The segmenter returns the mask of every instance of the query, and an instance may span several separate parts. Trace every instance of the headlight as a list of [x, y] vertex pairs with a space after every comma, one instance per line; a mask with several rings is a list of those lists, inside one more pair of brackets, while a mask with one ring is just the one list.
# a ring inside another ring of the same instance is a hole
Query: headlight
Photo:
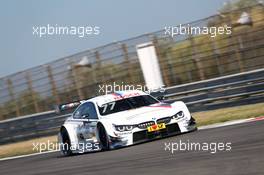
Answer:
[[126, 131], [130, 131], [135, 127], [132, 125], [116, 125], [114, 126], [116, 130], [121, 132]]
[[173, 118], [178, 119], [184, 118], [184, 114], [183, 111], [181, 111], [179, 112], [173, 116]]

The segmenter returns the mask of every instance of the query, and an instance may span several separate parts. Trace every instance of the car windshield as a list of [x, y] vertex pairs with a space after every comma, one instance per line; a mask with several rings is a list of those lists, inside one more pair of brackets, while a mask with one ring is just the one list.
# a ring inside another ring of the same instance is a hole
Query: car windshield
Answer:
[[115, 113], [131, 109], [140, 108], [138, 107], [148, 106], [152, 104], [158, 103], [159, 101], [148, 95], [144, 95], [140, 96], [137, 96], [123, 99], [116, 101], [115, 101], [108, 103], [105, 104], [100, 107], [98, 107], [99, 109], [99, 113], [102, 115], [106, 115]]

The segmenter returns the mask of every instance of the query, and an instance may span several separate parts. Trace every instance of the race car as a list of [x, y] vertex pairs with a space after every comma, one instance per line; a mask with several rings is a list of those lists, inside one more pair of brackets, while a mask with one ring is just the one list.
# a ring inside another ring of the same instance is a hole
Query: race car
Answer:
[[81, 153], [91, 151], [97, 151], [113, 149], [123, 147], [164, 137], [192, 131], [197, 129], [196, 124], [187, 107], [182, 101], [177, 101], [171, 104], [162, 102], [147, 93], [140, 91], [119, 91], [111, 94], [96, 97], [86, 100], [60, 105], [59, 110], [61, 111], [72, 108], [76, 108], [70, 117], [69, 116], [59, 130], [58, 141], [60, 146], [60, 150], [63, 155], [70, 155], [74, 153]]

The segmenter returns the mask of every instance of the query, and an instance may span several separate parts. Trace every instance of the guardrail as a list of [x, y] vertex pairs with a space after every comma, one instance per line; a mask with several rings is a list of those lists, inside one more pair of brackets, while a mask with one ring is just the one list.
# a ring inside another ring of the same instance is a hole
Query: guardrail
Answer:
[[[264, 101], [264, 69], [259, 69], [253, 71], [226, 76], [207, 80], [170, 87], [166, 88], [165, 101], [170, 102], [179, 100], [184, 101], [192, 112], [209, 110], [233, 106], [257, 103]], [[0, 144], [44, 136], [53, 135], [58, 132], [59, 127], [70, 114], [57, 115], [54, 110], [46, 112], [22, 117], [0, 121]]]
[[219, 108], [235, 106], [256, 103], [264, 101], [264, 69], [259, 69], [253, 71], [226, 76], [197, 82], [170, 87], [166, 89], [166, 93], [165, 97], [168, 102], [179, 100], [184, 101], [192, 112], [210, 110]]

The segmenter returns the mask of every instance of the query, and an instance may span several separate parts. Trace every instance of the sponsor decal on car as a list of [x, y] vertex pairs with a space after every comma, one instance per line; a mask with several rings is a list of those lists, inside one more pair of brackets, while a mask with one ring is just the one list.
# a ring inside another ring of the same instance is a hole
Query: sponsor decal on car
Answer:
[[161, 124], [157, 124], [150, 126], [147, 128], [148, 132], [152, 132], [157, 131], [163, 129], [167, 128], [166, 127], [165, 123], [159, 123]]

